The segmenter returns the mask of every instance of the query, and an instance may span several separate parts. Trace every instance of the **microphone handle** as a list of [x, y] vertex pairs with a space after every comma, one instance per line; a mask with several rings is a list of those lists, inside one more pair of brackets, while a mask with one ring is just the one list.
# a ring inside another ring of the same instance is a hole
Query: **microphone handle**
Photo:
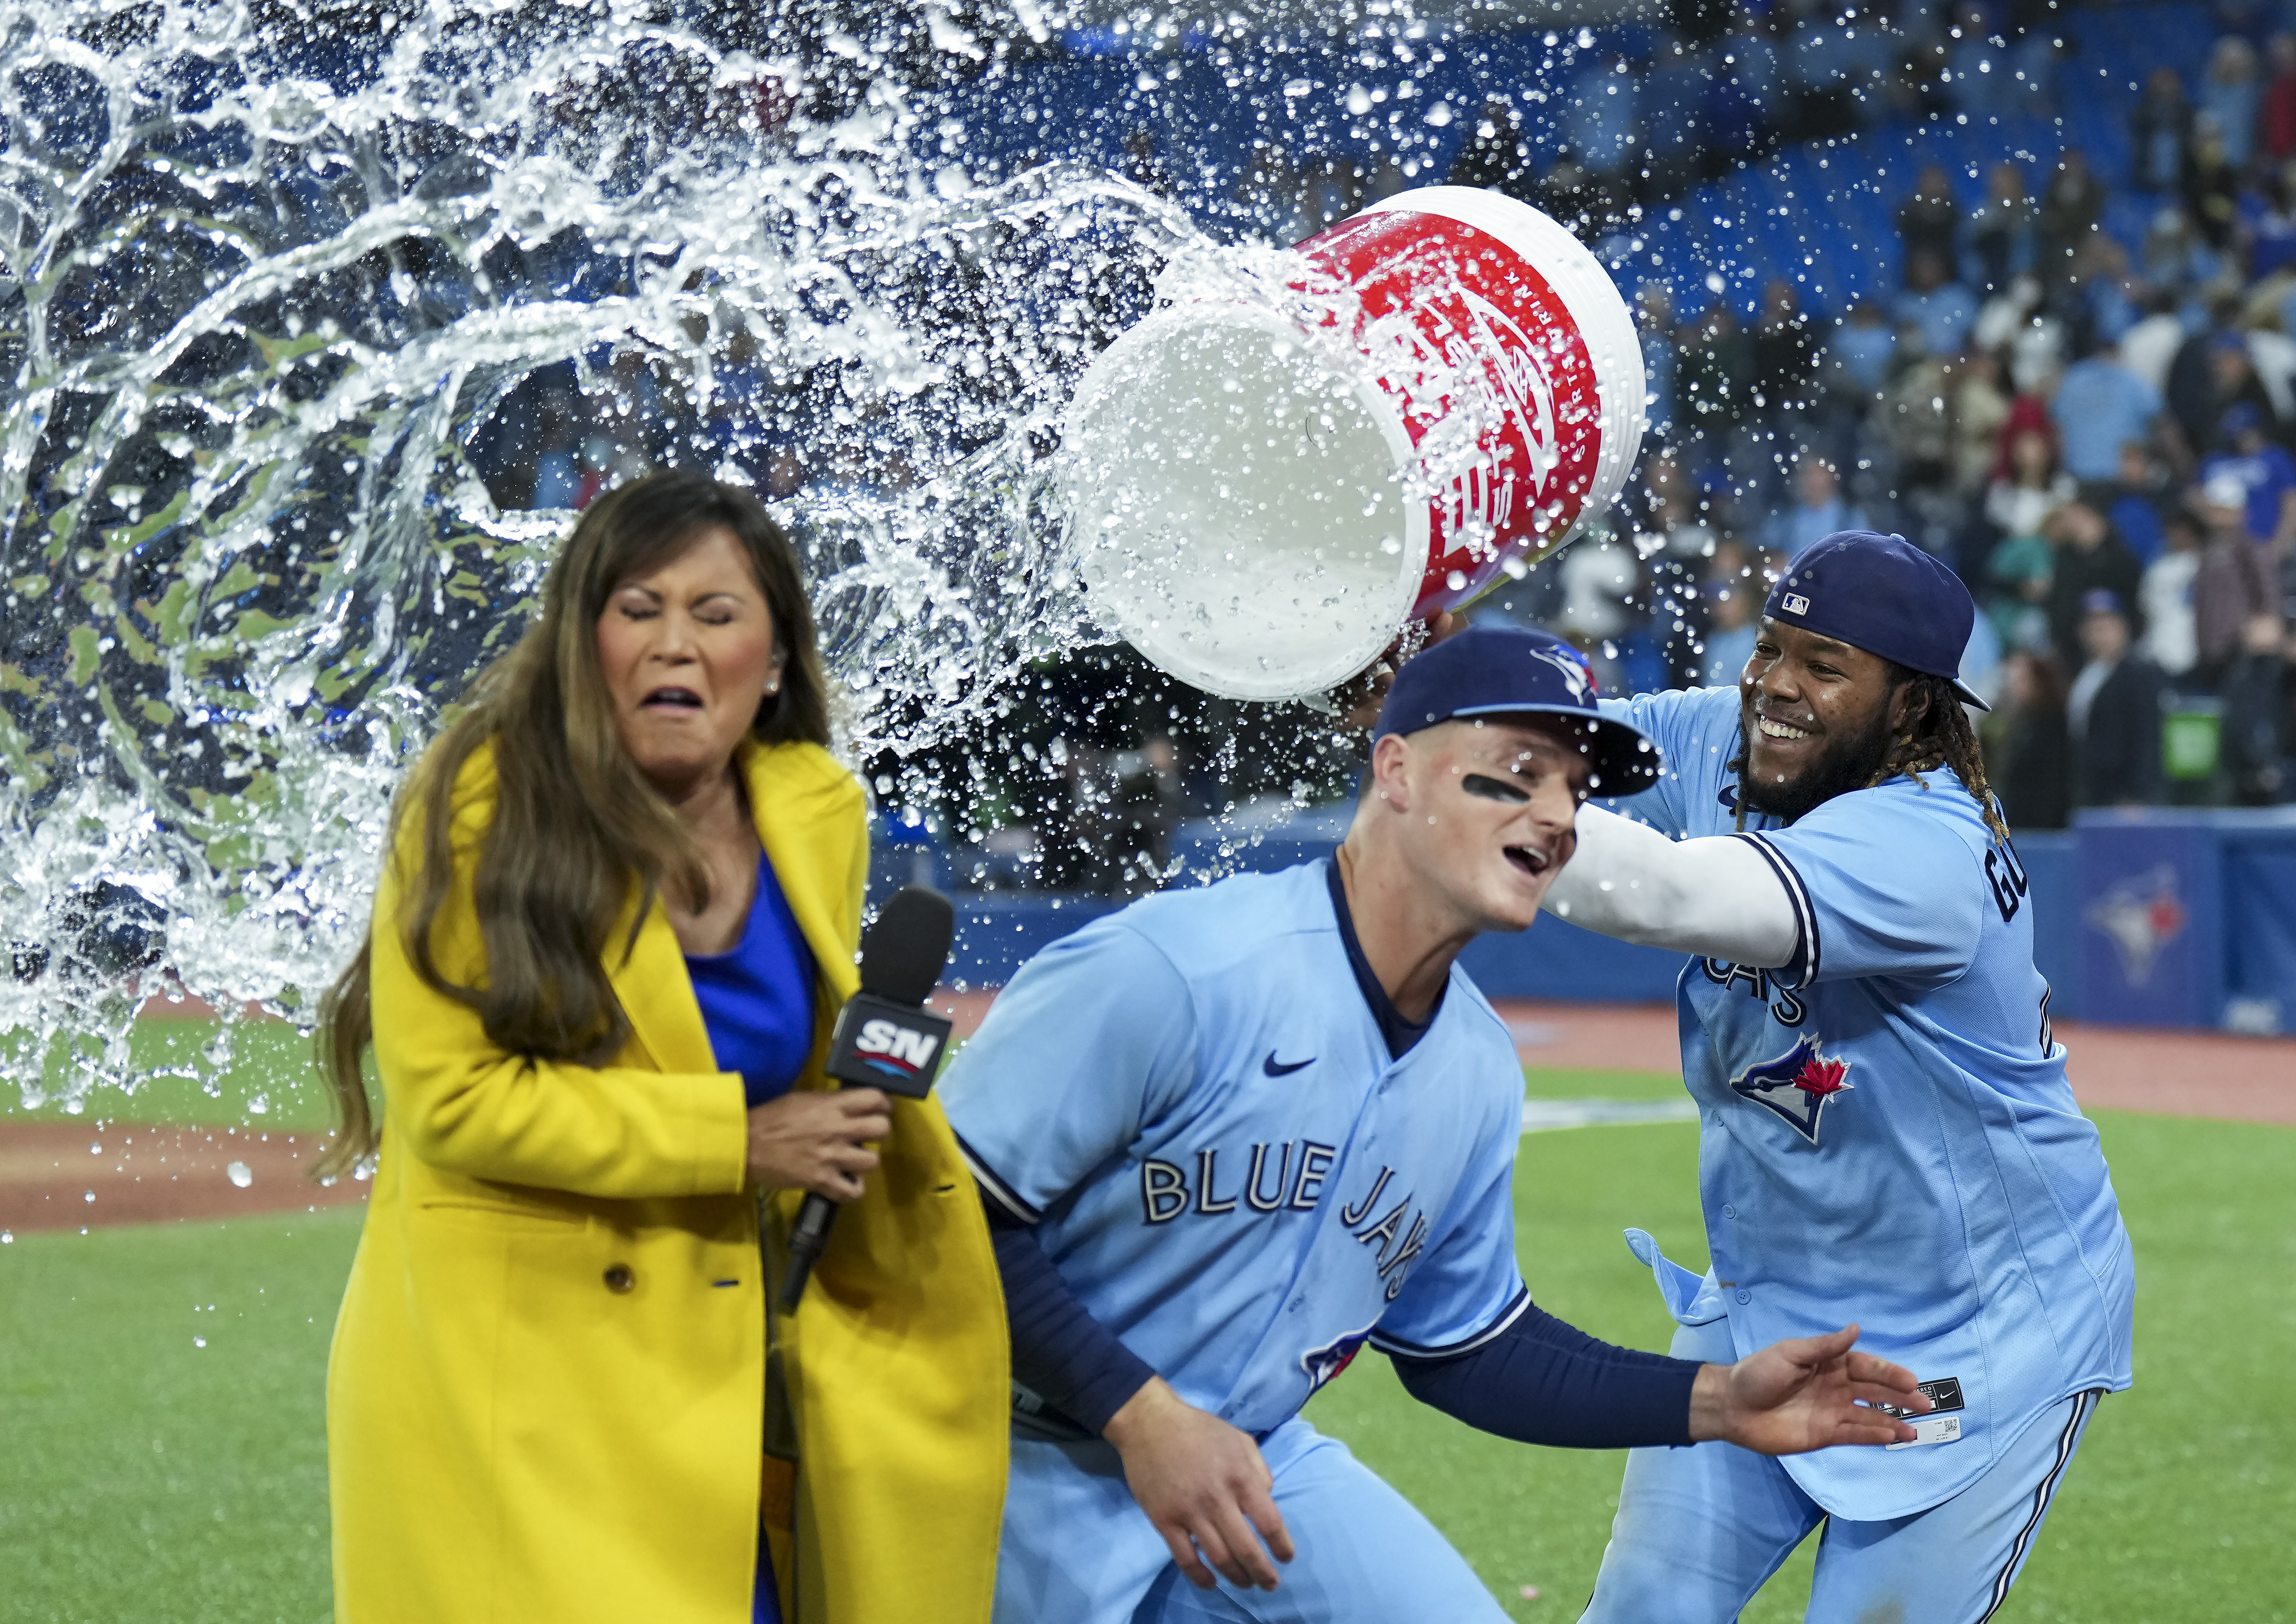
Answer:
[[837, 1204], [816, 1192], [808, 1194], [792, 1227], [789, 1242], [789, 1264], [780, 1299], [780, 1310], [785, 1314], [796, 1311], [813, 1268], [825, 1247], [838, 1210]]

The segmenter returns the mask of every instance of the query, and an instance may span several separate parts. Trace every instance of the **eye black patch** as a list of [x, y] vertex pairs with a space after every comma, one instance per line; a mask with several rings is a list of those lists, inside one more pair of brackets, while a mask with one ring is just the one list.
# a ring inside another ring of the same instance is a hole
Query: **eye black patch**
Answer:
[[1468, 793], [1480, 797], [1515, 804], [1526, 803], [1530, 797], [1527, 792], [1514, 786], [1482, 774], [1472, 773], [1462, 778], [1462, 788]]

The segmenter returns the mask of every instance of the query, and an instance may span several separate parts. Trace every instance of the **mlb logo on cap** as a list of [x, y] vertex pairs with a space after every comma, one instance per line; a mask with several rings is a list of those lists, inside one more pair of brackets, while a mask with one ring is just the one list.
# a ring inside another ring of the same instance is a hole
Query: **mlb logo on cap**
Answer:
[[1780, 607], [1785, 612], [1796, 615], [1806, 615], [1809, 608], [1810, 601], [1807, 596], [1796, 593], [1788, 593], [1782, 597]]

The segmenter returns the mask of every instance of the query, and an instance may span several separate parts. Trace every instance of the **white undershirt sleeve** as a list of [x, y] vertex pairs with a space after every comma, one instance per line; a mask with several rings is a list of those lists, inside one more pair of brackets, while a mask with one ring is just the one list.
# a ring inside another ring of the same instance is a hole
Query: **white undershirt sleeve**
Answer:
[[1751, 836], [1714, 836], [1675, 842], [1651, 828], [1597, 807], [1585, 805], [1577, 813], [1577, 850], [1546, 893], [1544, 909], [1573, 924], [1620, 940], [1763, 968], [1782, 968], [1796, 961], [1801, 947], [1801, 923], [1789, 891], [1771, 861]]

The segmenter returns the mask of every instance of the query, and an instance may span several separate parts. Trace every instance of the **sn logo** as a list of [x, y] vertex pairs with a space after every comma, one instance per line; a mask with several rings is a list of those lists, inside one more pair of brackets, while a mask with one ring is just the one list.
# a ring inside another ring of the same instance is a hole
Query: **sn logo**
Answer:
[[906, 1028], [890, 1020], [876, 1017], [864, 1023], [855, 1044], [855, 1053], [864, 1057], [882, 1057], [906, 1070], [921, 1071], [928, 1065], [938, 1049], [939, 1038], [926, 1032]]

